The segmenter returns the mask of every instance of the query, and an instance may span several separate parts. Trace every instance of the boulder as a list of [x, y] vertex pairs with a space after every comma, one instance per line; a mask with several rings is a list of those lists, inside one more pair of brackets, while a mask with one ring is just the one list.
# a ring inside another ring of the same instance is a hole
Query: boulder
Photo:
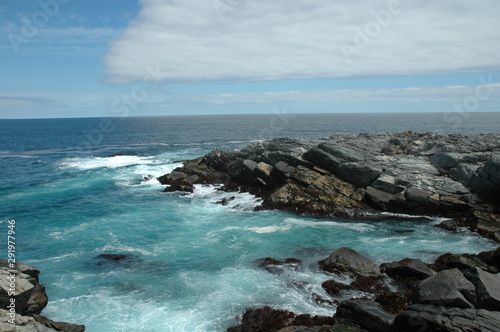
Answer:
[[15, 325], [8, 321], [11, 319], [10, 314], [7, 310], [0, 309], [0, 331], [5, 332], [53, 332], [58, 330], [48, 327], [38, 322], [32, 317], [24, 316], [15, 313], [14, 320]]
[[476, 290], [476, 303], [475, 307], [481, 309], [500, 312], [500, 274], [491, 274], [476, 267], [465, 271], [464, 276], [475, 286]]
[[352, 276], [360, 275], [363, 276], [378, 276], [381, 274], [378, 266], [369, 259], [352, 249], [344, 247], [335, 251], [326, 259], [319, 262], [320, 268], [328, 272], [340, 274], [346, 273]]
[[[7, 309], [12, 297], [13, 299], [14, 297], [16, 306], [15, 309], [18, 314], [23, 314], [27, 308], [29, 300], [34, 292], [36, 280], [30, 276], [16, 271], [8, 271], [5, 269], [0, 269], [0, 308]], [[9, 294], [11, 293], [15, 294], [13, 297]]]
[[336, 320], [341, 323], [348, 324], [348, 323], [356, 325], [373, 332], [385, 332], [394, 321], [395, 316], [384, 311], [382, 307], [379, 303], [373, 301], [360, 299], [356, 299], [352, 300], [342, 301], [338, 307], [335, 316]]
[[489, 332], [497, 332], [500, 325], [500, 313], [479, 309], [467, 308], [469, 309], [420, 304], [412, 304], [406, 308], [401, 314], [396, 317], [390, 331], [395, 332], [405, 331], [406, 332], [429, 332], [433, 331], [446, 332], [462, 332], [466, 331]]
[[442, 271], [433, 276], [421, 281], [414, 292], [412, 302], [422, 304], [428, 304], [448, 307], [467, 308], [474, 308], [476, 300], [476, 288], [470, 281], [466, 279], [463, 273], [457, 269], [451, 269]]
[[298, 269], [301, 262], [299, 259], [292, 258], [288, 258], [283, 261], [275, 259], [270, 257], [265, 257], [267, 258], [259, 259], [256, 261], [259, 267], [260, 267], [271, 273], [276, 274], [281, 274], [286, 271], [294, 271]]
[[486, 162], [483, 167], [480, 167], [472, 178], [470, 183], [471, 187], [489, 200], [497, 204], [500, 204], [500, 157], [497, 157]]
[[322, 283], [322, 288], [330, 295], [335, 297], [339, 295], [341, 291], [342, 290], [346, 289], [350, 289], [350, 286], [346, 284], [338, 282], [334, 280], [327, 280]]
[[268, 306], [262, 308], [247, 310], [242, 317], [239, 325], [228, 328], [226, 332], [239, 332], [276, 331], [288, 327], [292, 327], [296, 328], [299, 326], [303, 327], [316, 326], [331, 325], [335, 324], [335, 320], [331, 317], [316, 316], [312, 316], [305, 314], [301, 315], [297, 315], [290, 311], [272, 308]]
[[419, 259], [414, 259], [406, 258], [397, 262], [387, 263], [381, 265], [381, 271], [385, 273], [389, 276], [393, 278], [406, 279], [413, 279], [413, 278], [421, 280], [425, 279], [434, 275], [435, 273], [430, 267]]
[[[35, 267], [34, 267], [18, 262], [15, 263], [15, 268], [11, 269], [33, 277], [36, 281], [39, 281], [39, 278], [40, 270]], [[3, 268], [8, 270], [12, 268], [10, 268], [10, 263], [6, 260], [4, 259], [0, 259], [0, 268]]]
[[464, 270], [475, 267], [479, 267], [486, 270], [488, 269], [488, 265], [476, 256], [467, 254], [457, 254], [445, 253], [437, 258], [437, 259], [433, 265], [433, 267], [436, 271], [440, 271], [445, 270], [456, 268], [462, 270]]
[[40, 315], [35, 314], [31, 314], [30, 317], [32, 317], [38, 322], [42, 324], [47, 327], [51, 328], [57, 331], [70, 332], [81, 332], [85, 331], [85, 326], [83, 325], [74, 324], [65, 322], [57, 322]]

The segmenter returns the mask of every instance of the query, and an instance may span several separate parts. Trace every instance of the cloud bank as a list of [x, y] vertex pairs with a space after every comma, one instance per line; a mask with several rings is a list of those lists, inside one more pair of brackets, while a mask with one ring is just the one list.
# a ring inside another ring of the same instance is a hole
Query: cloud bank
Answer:
[[427, 2], [412, 0], [376, 0], [349, 2], [314, 0], [215, 0], [193, 1], [171, 0], [141, 0], [142, 8], [137, 18], [131, 22], [122, 35], [111, 42], [110, 49], [104, 57], [106, 68], [106, 83], [127, 84], [145, 79], [149, 68], [159, 67], [164, 81], [193, 83], [205, 81], [254, 81], [284, 79], [359, 77], [403, 75], [421, 75], [460, 72], [481, 72], [500, 70], [500, 3], [495, 0], [447, 0]]

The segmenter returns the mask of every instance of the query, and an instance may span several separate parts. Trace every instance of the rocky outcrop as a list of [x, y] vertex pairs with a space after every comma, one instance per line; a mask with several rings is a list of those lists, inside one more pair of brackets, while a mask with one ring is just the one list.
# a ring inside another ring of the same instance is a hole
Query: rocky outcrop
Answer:
[[397, 316], [392, 327], [392, 331], [439, 331], [450, 332], [473, 331], [497, 331], [500, 323], [500, 274], [493, 274], [476, 267], [463, 272], [456, 268], [442, 271], [435, 275], [420, 282], [415, 290], [411, 305], [405, 308], [403, 312]]
[[369, 259], [350, 248], [343, 247], [335, 251], [326, 259], [319, 262], [321, 269], [333, 273], [341, 274], [345, 273], [352, 276], [360, 275], [361, 276], [380, 276], [380, 270], [378, 266]]
[[360, 299], [354, 299], [341, 302], [337, 309], [335, 317], [338, 322], [351, 324], [354, 322], [360, 327], [369, 331], [376, 332], [385, 332], [390, 327], [394, 320], [395, 316], [386, 312], [379, 303], [373, 301]]
[[397, 262], [385, 263], [381, 265], [381, 270], [389, 276], [395, 278], [410, 279], [414, 278], [420, 280], [427, 278], [434, 275], [435, 273], [429, 265], [425, 263], [418, 259], [406, 258]]
[[500, 184], [500, 134], [484, 134], [476, 136], [449, 135], [408, 132], [372, 134], [337, 134], [317, 140], [303, 140], [282, 138], [255, 143], [243, 148], [230, 151], [215, 150], [200, 158], [184, 162], [184, 166], [158, 179], [162, 183], [168, 185], [165, 191], [192, 191], [195, 184], [221, 184], [224, 190], [244, 190], [263, 197], [263, 208], [278, 208], [300, 213], [354, 217], [372, 216], [377, 211], [384, 211], [456, 218], [462, 225], [500, 242], [499, 192]]
[[55, 322], [45, 317], [39, 315], [48, 302], [48, 298], [44, 287], [39, 281], [39, 277], [40, 271], [36, 268], [20, 263], [12, 264], [5, 260], [0, 260], [0, 331], [33, 332], [59, 331], [72, 332], [81, 332], [85, 330], [85, 326], [61, 322]]

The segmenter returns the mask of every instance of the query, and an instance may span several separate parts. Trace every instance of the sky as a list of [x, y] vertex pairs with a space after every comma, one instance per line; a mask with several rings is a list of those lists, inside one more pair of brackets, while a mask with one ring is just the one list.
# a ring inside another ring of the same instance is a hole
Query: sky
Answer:
[[131, 116], [215, 114], [270, 114], [278, 112], [305, 113], [434, 112], [465, 114], [473, 112], [496, 112], [500, 110], [500, 0], [442, 0], [438, 1], [390, 0], [328, 1], [318, 0], [0, 0], [0, 118], [126, 117]]

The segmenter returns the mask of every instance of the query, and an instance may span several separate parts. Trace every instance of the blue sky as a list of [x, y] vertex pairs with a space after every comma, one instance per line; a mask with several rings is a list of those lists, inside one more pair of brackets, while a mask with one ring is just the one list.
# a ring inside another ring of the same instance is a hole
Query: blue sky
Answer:
[[500, 110], [500, 3], [495, 0], [422, 2], [414, 0], [329, 1], [319, 0], [200, 0], [192, 1], [170, 0], [22, 0], [3, 0], [0, 5], [0, 118], [37, 118], [256, 113], [271, 113], [284, 109], [293, 113], [354, 112], [495, 112]]

